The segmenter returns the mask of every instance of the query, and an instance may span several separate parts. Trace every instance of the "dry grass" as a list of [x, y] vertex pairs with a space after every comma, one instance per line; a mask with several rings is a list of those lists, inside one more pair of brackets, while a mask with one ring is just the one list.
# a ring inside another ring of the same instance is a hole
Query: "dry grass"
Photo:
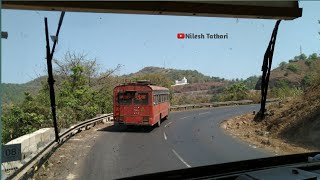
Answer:
[[272, 103], [267, 106], [267, 115], [264, 121], [258, 122], [253, 121], [255, 115], [251, 114], [247, 114], [242, 116], [235, 117], [222, 123], [222, 127], [226, 129], [229, 133], [257, 146], [269, 149], [279, 154], [301, 153], [306, 152], [315, 151], [320, 149], [320, 76], [319, 80], [315, 81], [315, 85], [311, 87], [300, 97], [292, 99], [288, 99], [280, 103]]

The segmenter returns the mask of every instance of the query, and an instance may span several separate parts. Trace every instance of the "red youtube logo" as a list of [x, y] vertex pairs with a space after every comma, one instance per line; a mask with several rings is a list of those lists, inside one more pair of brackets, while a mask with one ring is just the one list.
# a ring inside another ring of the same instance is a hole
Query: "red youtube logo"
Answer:
[[183, 33], [178, 33], [177, 36], [178, 39], [184, 39], [185, 38], [185, 34]]

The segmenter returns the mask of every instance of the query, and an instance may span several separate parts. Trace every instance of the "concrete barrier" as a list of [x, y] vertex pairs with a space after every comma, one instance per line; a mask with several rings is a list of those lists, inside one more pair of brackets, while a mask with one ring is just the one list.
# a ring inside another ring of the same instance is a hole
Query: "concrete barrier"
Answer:
[[21, 148], [22, 160], [20, 161], [15, 161], [11, 162], [3, 163], [1, 168], [2, 174], [11, 174], [11, 171], [13, 171], [19, 168], [34, 155], [38, 153], [44, 146], [55, 138], [54, 129], [52, 128], [44, 128], [36, 131], [30, 134], [25, 135], [15, 139], [7, 143], [8, 144], [21, 144]]
[[23, 179], [27, 177], [37, 170], [39, 166], [41, 166], [49, 156], [53, 149], [58, 147], [65, 142], [68, 138], [76, 133], [80, 132], [87, 127], [103, 122], [103, 120], [108, 121], [113, 120], [112, 113], [107, 114], [102, 114], [97, 117], [80, 122], [74, 125], [67, 129], [60, 129], [59, 135], [60, 139], [59, 143], [55, 141], [55, 134], [53, 128], [44, 128], [37, 131], [33, 133], [22, 136], [9, 142], [8, 144], [21, 144], [22, 152], [22, 160], [6, 163], [2, 163], [2, 180], [7, 178], [12, 179]]

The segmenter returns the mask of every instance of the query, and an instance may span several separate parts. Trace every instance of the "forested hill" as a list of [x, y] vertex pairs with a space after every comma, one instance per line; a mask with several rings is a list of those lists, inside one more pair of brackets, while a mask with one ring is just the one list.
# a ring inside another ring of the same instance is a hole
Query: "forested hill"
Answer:
[[[168, 81], [168, 84], [174, 84], [175, 80], [180, 80], [184, 77], [188, 78], [188, 83], [192, 84], [195, 83], [221, 82], [226, 81], [222, 78], [216, 77], [211, 77], [203, 74], [195, 70], [186, 70], [168, 69], [157, 67], [145, 67], [137, 72], [122, 76], [121, 78], [144, 77], [148, 77], [148, 75], [159, 75], [163, 78], [165, 76]], [[46, 82], [47, 76], [42, 76], [23, 84], [19, 84], [3, 83], [2, 86], [2, 102], [7, 103], [13, 102], [14, 103], [21, 102], [24, 98], [24, 93], [27, 92], [33, 94], [37, 92], [41, 89], [41, 82]], [[59, 81], [59, 79], [56, 75], [54, 80]]]
[[36, 93], [40, 90], [42, 81], [46, 80], [46, 76], [42, 76], [35, 79], [26, 83], [21, 84], [7, 83], [2, 83], [1, 86], [1, 92], [2, 102], [5, 103], [15, 102], [19, 102], [23, 101], [24, 97], [24, 93], [27, 92], [31, 94], [35, 94]]
[[196, 83], [215, 82], [220, 82], [224, 81], [224, 78], [215, 77], [211, 77], [203, 74], [199, 72], [196, 70], [187, 70], [169, 69], [157, 67], [150, 66], [142, 69], [135, 73], [132, 73], [124, 76], [130, 77], [148, 74], [155, 74], [153, 73], [165, 75], [168, 79], [169, 78], [174, 84], [175, 80], [181, 80], [185, 76], [188, 81], [188, 83]]
[[[18, 103], [23, 101], [25, 96], [25, 93], [30, 93], [28, 94], [35, 95], [41, 89], [42, 85], [42, 84], [47, 82], [47, 76], [40, 76], [28, 82], [22, 84], [8, 83], [2, 83], [1, 86], [1, 93], [2, 101], [4, 104], [9, 103]], [[55, 76], [55, 82], [57, 83], [61, 81], [61, 77], [57, 76]]]

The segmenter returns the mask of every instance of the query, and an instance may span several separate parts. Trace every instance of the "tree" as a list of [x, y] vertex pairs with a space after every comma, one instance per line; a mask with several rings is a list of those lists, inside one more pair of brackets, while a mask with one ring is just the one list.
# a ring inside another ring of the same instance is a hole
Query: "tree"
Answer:
[[252, 76], [248, 77], [245, 81], [244, 79], [244, 83], [248, 89], [255, 89], [258, 82], [260, 78], [260, 76]]
[[[56, 94], [57, 114], [58, 124], [60, 128], [67, 128], [72, 124], [95, 116], [101, 113], [108, 113], [112, 112], [112, 107], [113, 87], [120, 81], [112, 75], [122, 66], [118, 66], [115, 68], [102, 73], [97, 72], [99, 68], [96, 62], [87, 58], [84, 55], [67, 52], [62, 60], [55, 60], [55, 79], [57, 80], [55, 86]], [[51, 113], [50, 108], [49, 90], [47, 82], [43, 80], [41, 89], [34, 96], [29, 93], [25, 93], [23, 102], [12, 106], [6, 105], [2, 115], [3, 124], [4, 130], [2, 135], [4, 143], [16, 138], [25, 134], [34, 132], [40, 128], [47, 127], [52, 127]]]
[[312, 60], [316, 60], [318, 57], [316, 53], [314, 53], [310, 55], [308, 59]]
[[300, 57], [301, 60], [306, 60], [307, 58], [307, 56], [306, 55], [302, 53], [299, 57]]
[[307, 58], [307, 57], [304, 53], [300, 54], [302, 55], [296, 56], [294, 58], [295, 61], [300, 60], [306, 60]]
[[311, 65], [312, 67], [312, 64], [316, 61], [318, 57], [316, 53], [312, 53], [314, 54], [311, 54], [307, 60], [305, 62], [306, 65], [310, 67]]
[[112, 112], [113, 87], [120, 81], [112, 75], [122, 67], [119, 65], [113, 69], [110, 69], [104, 72], [99, 73], [98, 71], [99, 67], [95, 59], [88, 59], [86, 55], [67, 52], [63, 59], [60, 61], [55, 61], [58, 65], [54, 72], [63, 77], [60, 85], [58, 85], [57, 98], [58, 111], [59, 109], [61, 117], [59, 118], [65, 120], [60, 126], [68, 126], [73, 123], [93, 117], [97, 114]]
[[[88, 58], [86, 54], [81, 53], [79, 54], [67, 52], [64, 57], [60, 61], [56, 60], [57, 68], [55, 69], [56, 75], [62, 77], [64, 82], [69, 81], [74, 87], [76, 82], [80, 83], [83, 86], [87, 86], [91, 88], [98, 93], [107, 87], [112, 89], [119, 82], [119, 78], [114, 76], [115, 73], [121, 69], [122, 65], [118, 64], [115, 68], [107, 70], [103, 72], [99, 72], [100, 68], [96, 61], [96, 59]], [[60, 84], [58, 87], [59, 88], [63, 87]]]
[[2, 137], [2, 141], [6, 143], [11, 140], [26, 134], [31, 133], [39, 129], [47, 126], [50, 114], [48, 110], [42, 105], [33, 97], [29, 93], [25, 93], [26, 97], [22, 104], [17, 105], [13, 105], [7, 108], [2, 115], [3, 129]]

